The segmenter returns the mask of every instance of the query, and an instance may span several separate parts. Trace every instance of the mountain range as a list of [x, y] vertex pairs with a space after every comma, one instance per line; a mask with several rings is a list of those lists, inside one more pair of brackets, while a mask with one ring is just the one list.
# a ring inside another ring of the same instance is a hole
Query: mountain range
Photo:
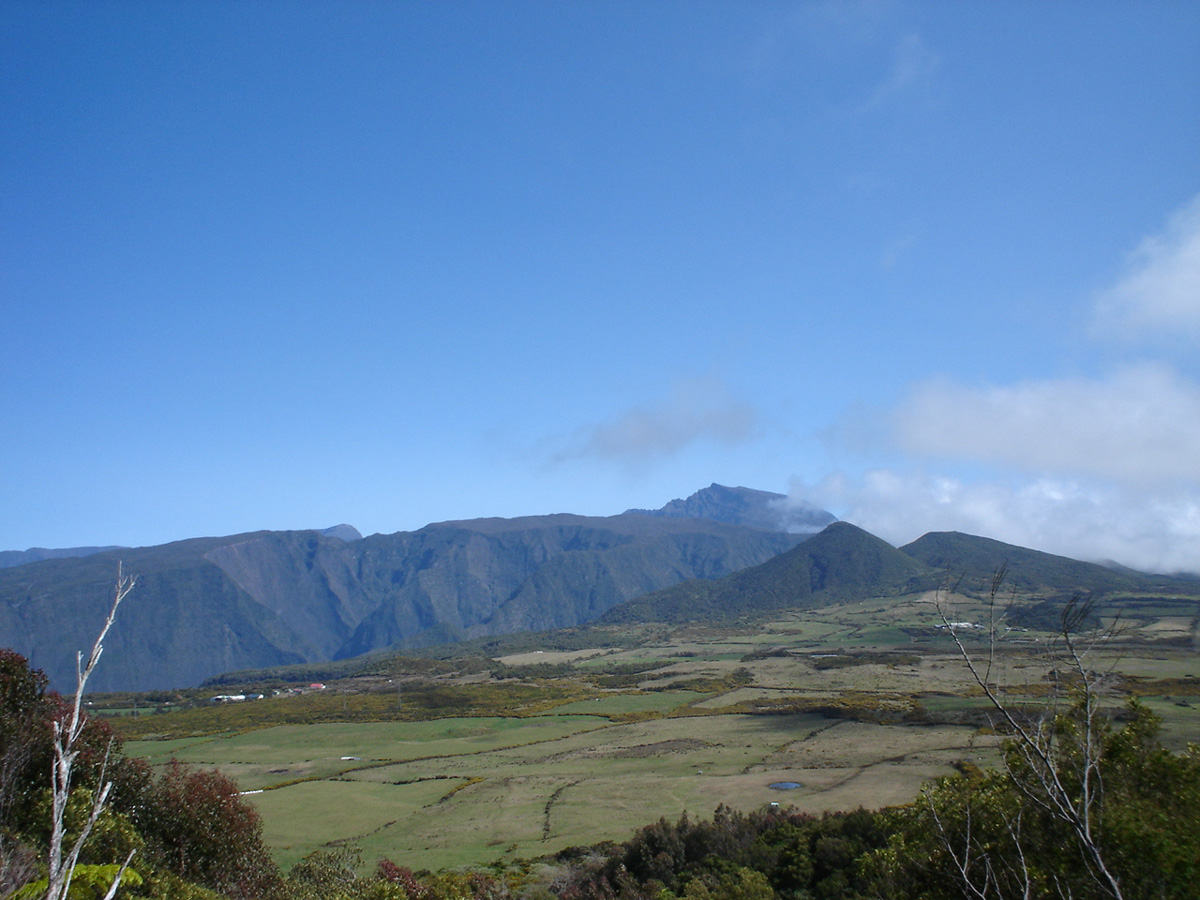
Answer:
[[[711, 579], [763, 562], [808, 536], [782, 513], [783, 495], [714, 485], [681, 502], [703, 507], [712, 518], [634, 511], [606, 518], [564, 514], [507, 519], [492, 518], [434, 523], [416, 531], [362, 537], [350, 526], [301, 531], [268, 531], [181, 541], [153, 547], [112, 549], [81, 556], [48, 559], [0, 569], [0, 645], [18, 650], [63, 690], [73, 684], [76, 650], [89, 648], [106, 612], [119, 561], [138, 581], [107, 639], [105, 661], [90, 684], [97, 690], [138, 690], [190, 686], [223, 671], [340, 659], [390, 647], [410, 648], [496, 634], [571, 626], [590, 621], [624, 601], [690, 579]], [[808, 532], [824, 523], [818, 516]]]
[[441, 522], [410, 532], [362, 537], [350, 526], [304, 531], [266, 531], [36, 561], [0, 570], [0, 645], [18, 650], [63, 690], [73, 684], [76, 650], [89, 648], [107, 609], [119, 562], [138, 579], [106, 642], [105, 662], [94, 675], [94, 690], [142, 690], [190, 686], [221, 672], [343, 659], [389, 648], [405, 649], [502, 634], [568, 627], [595, 621], [701, 621], [787, 608], [806, 608], [850, 598], [900, 595], [936, 588], [950, 575], [966, 577], [978, 588], [1002, 564], [1008, 565], [1007, 583], [1024, 591], [1100, 593], [1150, 591], [1200, 593], [1200, 582], [1116, 570], [968, 535], [934, 532], [900, 549], [822, 510], [789, 507], [781, 494], [715, 485], [656, 510], [633, 510], [611, 517], [557, 515]]
[[1195, 578], [1149, 575], [1128, 569], [1120, 570], [1007, 544], [992, 539], [953, 532], [930, 533], [899, 549], [849, 522], [835, 522], [802, 543], [759, 565], [713, 580], [684, 582], [614, 607], [600, 619], [604, 622], [689, 622], [729, 618], [776, 610], [813, 608], [856, 598], [897, 596], [935, 590], [952, 583], [960, 589], [982, 595], [989, 590], [993, 575], [1003, 566], [1003, 591], [1016, 590], [1026, 595], [1042, 594], [1044, 599], [1069, 597], [1073, 594], [1100, 596], [1125, 593], [1154, 593], [1200, 595], [1200, 582]]

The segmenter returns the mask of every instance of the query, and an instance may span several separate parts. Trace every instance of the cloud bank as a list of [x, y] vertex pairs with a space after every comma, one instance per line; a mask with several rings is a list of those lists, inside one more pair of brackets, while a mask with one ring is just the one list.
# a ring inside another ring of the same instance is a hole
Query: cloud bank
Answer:
[[972, 388], [940, 380], [919, 385], [891, 417], [895, 441], [903, 450], [925, 455], [1004, 464], [1035, 472], [1097, 476], [1128, 484], [1161, 485], [1182, 482], [1200, 482], [1200, 388], [1163, 364], [1125, 366], [1106, 378], [1033, 381], [1000, 387]]
[[961, 531], [1083, 560], [1116, 561], [1151, 573], [1200, 572], [1200, 493], [1146, 493], [1077, 480], [1042, 478], [1023, 483], [1008, 483], [997, 480], [971, 484], [952, 478], [892, 470], [876, 470], [859, 477], [837, 474], [810, 485], [795, 481], [788, 492], [792, 502], [817, 504], [898, 546], [931, 531]]

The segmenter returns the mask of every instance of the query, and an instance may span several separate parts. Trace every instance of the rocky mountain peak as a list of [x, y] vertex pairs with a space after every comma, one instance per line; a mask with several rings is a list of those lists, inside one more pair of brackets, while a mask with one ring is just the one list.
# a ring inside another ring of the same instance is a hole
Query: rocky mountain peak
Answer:
[[797, 504], [784, 494], [742, 487], [731, 487], [714, 483], [683, 499], [674, 499], [657, 510], [637, 509], [626, 510], [626, 514], [681, 518], [706, 518], [722, 522], [767, 530], [806, 534], [816, 533], [837, 520], [830, 512], [805, 504]]

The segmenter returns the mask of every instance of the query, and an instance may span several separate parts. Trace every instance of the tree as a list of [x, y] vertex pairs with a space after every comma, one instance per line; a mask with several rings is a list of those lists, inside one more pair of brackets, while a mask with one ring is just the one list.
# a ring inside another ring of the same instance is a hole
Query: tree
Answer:
[[[81, 750], [80, 743], [86, 720], [82, 707], [85, 687], [103, 652], [103, 641], [115, 620], [117, 609], [134, 587], [136, 580], [133, 576], [125, 576], [119, 566], [112, 605], [85, 664], [81, 652], [77, 654], [76, 692], [66, 715], [53, 719], [53, 752], [51, 832], [47, 860], [48, 866], [46, 900], [66, 900], [75, 870], [85, 843], [104, 810], [113, 782], [105, 778], [108, 755], [107, 750], [100, 771], [100, 787], [94, 796], [90, 812], [77, 837], [64, 852], [66, 811], [71, 797], [73, 771]], [[119, 887], [133, 855], [131, 851], [112, 878], [104, 900], [111, 900]]]
[[[279, 884], [279, 874], [263, 843], [257, 813], [242, 800], [233, 781], [217, 772], [195, 772], [175, 763], [157, 780], [143, 760], [124, 758], [120, 741], [106, 722], [86, 716], [82, 698], [120, 605], [133, 588], [135, 582], [119, 570], [111, 608], [88, 657], [78, 656], [76, 692], [69, 700], [47, 690], [47, 678], [17, 653], [0, 649], [0, 842], [0, 898], [18, 892], [21, 899], [79, 897], [112, 898], [118, 888], [139, 883], [153, 896], [216, 898], [194, 881], [237, 898], [266, 898]], [[135, 852], [147, 862], [140, 874], [129, 867]], [[45, 876], [37, 881], [38, 847], [44, 852]], [[46, 770], [53, 776], [47, 788]]]
[[195, 770], [173, 759], [166, 772], [148, 791], [140, 808], [134, 815], [134, 822], [155, 853], [172, 871], [186, 879], [236, 898], [260, 898], [272, 893], [279, 884], [279, 873], [263, 843], [261, 821], [257, 812], [241, 798], [236, 782], [218, 771]]
[[10, 649], [0, 649], [0, 896], [6, 896], [32, 879], [36, 874], [37, 854], [33, 847], [17, 836], [33, 805], [35, 783], [40, 785], [50, 761], [48, 734], [42, 725], [49, 717], [50, 705], [45, 695], [47, 680], [42, 672], [30, 669], [25, 658]]
[[[362, 863], [362, 852], [355, 846], [341, 846], [328, 849], [320, 849], [309, 854], [292, 868], [288, 878], [289, 900], [327, 900], [331, 898], [348, 896], [358, 880], [356, 872]], [[396, 883], [394, 879], [386, 878], [387, 883]]]
[[1080, 627], [1094, 613], [1090, 601], [1076, 597], [1065, 606], [1056, 638], [1048, 649], [1051, 677], [1050, 697], [1031, 706], [1008, 695], [997, 647], [1003, 636], [1004, 612], [996, 602], [1004, 574], [1003, 568], [993, 577], [983, 653], [971, 653], [939, 601], [939, 615], [974, 681], [991, 704], [994, 727], [1004, 735], [1002, 770], [955, 775], [927, 789], [916, 804], [896, 814], [890, 846], [875, 858], [880, 892], [895, 897], [954, 898], [1071, 898], [1075, 900], [1121, 900], [1192, 897], [1200, 872], [1200, 751], [1176, 756], [1157, 743], [1157, 719], [1136, 703], [1129, 704], [1129, 723], [1118, 729], [1101, 708], [1104, 674], [1095, 669], [1096, 648], [1104, 646], [1112, 630], [1084, 638]]
[[[996, 614], [997, 598], [1007, 570], [1003, 566], [994, 574], [989, 595], [988, 652], [981, 666], [972, 657], [939, 603], [940, 615], [975, 683], [983, 690], [1007, 736], [1004, 759], [1009, 779], [1031, 806], [1065, 828], [1079, 850], [1090, 878], [1113, 900], [1123, 900], [1120, 882], [1096, 833], [1104, 787], [1100, 770], [1105, 748], [1103, 735], [1109, 724], [1100, 714], [1099, 677], [1089, 664], [1089, 655], [1098, 642], [1081, 646], [1077, 630], [1092, 614], [1092, 601], [1076, 596], [1064, 607], [1057, 639], [1049, 650], [1054, 681], [1050, 701], [1032, 715], [1005, 696], [1003, 680], [997, 677], [996, 648], [1004, 616]], [[1013, 829], [1021, 827], [1019, 814], [1012, 822]], [[1014, 836], [1019, 851], [1023, 843]]]
[[[971, 772], [947, 778], [928, 788], [915, 804], [891, 813], [889, 846], [870, 860], [879, 896], [933, 900], [956, 898], [1073, 898], [1077, 900], [1108, 900], [1117, 896], [1130, 900], [1183, 900], [1194, 896], [1200, 873], [1200, 756], [1194, 748], [1186, 754], [1174, 754], [1157, 745], [1154, 717], [1134, 703], [1131, 720], [1121, 729], [1107, 728], [1101, 737], [1095, 776], [1104, 786], [1091, 814], [1091, 847], [1083, 846], [1073, 824], [1045, 803], [1025, 779], [1019, 750], [1009, 742], [1005, 748], [1007, 765], [1001, 770]], [[1113, 882], [1097, 877], [1092, 854], [1100, 853]], [[1068, 758], [1057, 762], [1061, 779], [1070, 780], [1077, 764]], [[1075, 803], [1080, 801], [1079, 787], [1068, 788]]]

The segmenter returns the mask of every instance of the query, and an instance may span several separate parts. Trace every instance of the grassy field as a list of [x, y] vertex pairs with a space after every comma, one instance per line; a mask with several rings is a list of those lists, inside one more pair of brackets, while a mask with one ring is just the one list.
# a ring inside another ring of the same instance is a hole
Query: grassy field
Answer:
[[[253, 796], [266, 824], [266, 838], [286, 866], [336, 837], [360, 845], [370, 860], [383, 856], [420, 868], [458, 866], [501, 858], [534, 857], [568, 846], [622, 838], [649, 821], [687, 811], [704, 816], [719, 804], [749, 810], [777, 801], [816, 811], [907, 802], [925, 779], [948, 772], [953, 761], [969, 757], [980, 763], [989, 753], [990, 741], [963, 727], [901, 728], [846, 721], [833, 723], [817, 715], [727, 715], [659, 717], [636, 723], [615, 723], [571, 715], [530, 718], [517, 725], [489, 719], [476, 720], [470, 740], [445, 735], [464, 726], [454, 719], [398, 742], [396, 763], [369, 766], [335, 759], [295, 761], [272, 777], [282, 777], [301, 767], [317, 779], [281, 786]], [[197, 761], [217, 763], [247, 786], [262, 783], [263, 772], [236, 761], [249, 749], [278, 760], [298, 752], [286, 729], [271, 729], [238, 739], [217, 740], [193, 748]], [[377, 728], [334, 725], [337, 746], [376, 754], [386, 751]], [[797, 781], [802, 787], [783, 793], [769, 786], [780, 781]], [[315, 741], [304, 752], [328, 753], [332, 743]]]
[[[317, 693], [113, 721], [129, 739], [127, 750], [160, 765], [172, 758], [232, 775], [262, 812], [267, 841], [283, 866], [328, 843], [351, 842], [362, 848], [367, 865], [384, 856], [419, 870], [540, 856], [566, 847], [627, 838], [633, 830], [662, 816], [708, 815], [719, 803], [746, 811], [774, 802], [812, 812], [907, 803], [928, 779], [951, 773], [962, 760], [985, 766], [997, 762], [997, 740], [986, 726], [986, 703], [974, 687], [929, 595], [886, 600], [866, 600], [755, 624], [653, 631], [639, 644], [620, 633], [610, 645], [564, 651], [533, 649], [495, 659], [492, 671], [454, 672], [396, 685], [384, 679], [350, 679]], [[1197, 617], [1177, 603], [1166, 602], [1130, 621], [1128, 631], [1093, 657], [1096, 669], [1112, 673], [1112, 706], [1135, 694], [1162, 718], [1168, 747], [1200, 739], [1200, 675], [1195, 652]], [[1039, 702], [1047, 693], [1051, 634], [1034, 630], [1009, 633], [996, 667], [1013, 698]], [[990, 612], [979, 599], [943, 598], [950, 621], [984, 623]], [[987, 644], [971, 628], [958, 632], [972, 653], [985, 653]], [[794, 790], [772, 790], [774, 782], [797, 782]]]

